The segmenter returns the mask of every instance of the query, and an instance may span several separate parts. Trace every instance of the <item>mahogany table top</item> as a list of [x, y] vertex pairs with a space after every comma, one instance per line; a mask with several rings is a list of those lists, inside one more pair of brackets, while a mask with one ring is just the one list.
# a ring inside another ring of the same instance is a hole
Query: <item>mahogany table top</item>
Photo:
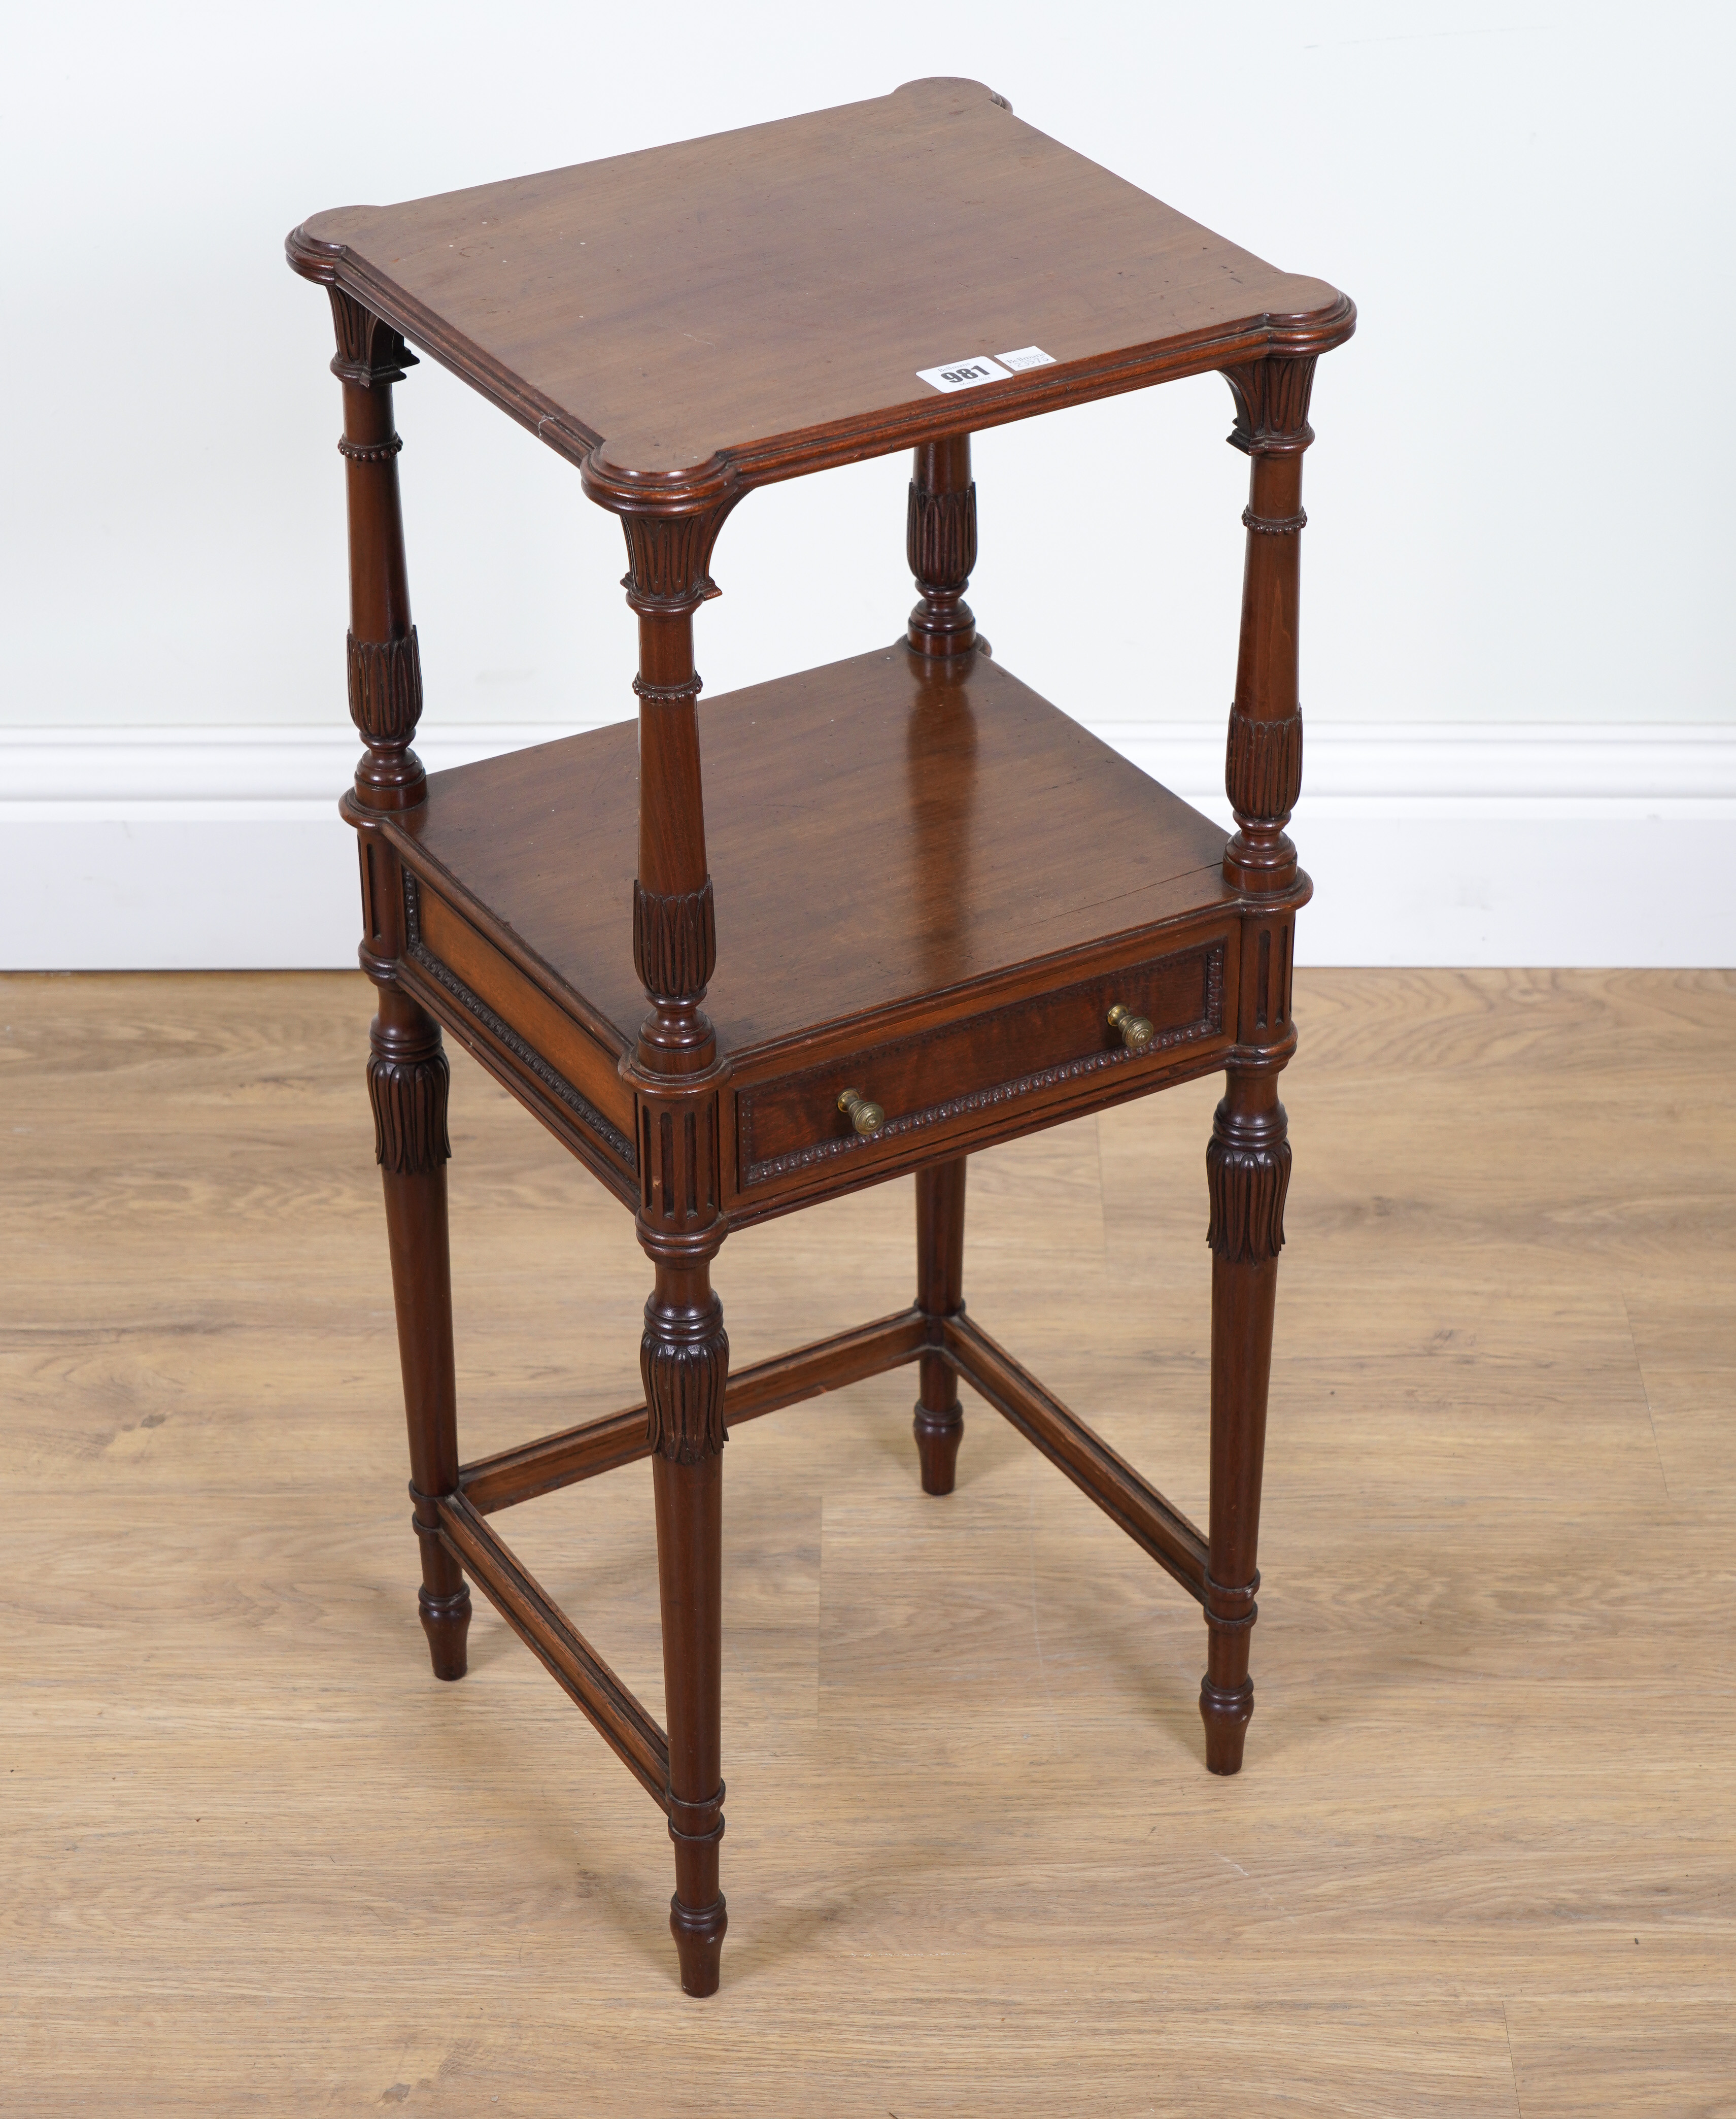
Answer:
[[[1222, 872], [1223, 832], [979, 651], [958, 676], [912, 656], [900, 645], [700, 702], [707, 848], [715, 893], [718, 963], [705, 1007], [733, 1055], [992, 979], [1001, 972], [1234, 902]], [[630, 1047], [646, 1009], [631, 948], [639, 789], [636, 728], [630, 721], [429, 776], [426, 807], [388, 819], [385, 828], [470, 916], [549, 972]]]
[[[728, 479], [748, 486], [1263, 355], [1322, 352], [1349, 334], [1354, 310], [1325, 282], [1283, 273], [1024, 123], [979, 82], [932, 78], [840, 109], [393, 206], [348, 207], [318, 215], [289, 238], [290, 261], [309, 276], [337, 284], [577, 463], [593, 454], [608, 475], [674, 493]], [[1006, 373], [944, 389], [921, 372], [956, 375], [982, 358]], [[999, 355], [1035, 353], [1047, 362], [1007, 369]]]

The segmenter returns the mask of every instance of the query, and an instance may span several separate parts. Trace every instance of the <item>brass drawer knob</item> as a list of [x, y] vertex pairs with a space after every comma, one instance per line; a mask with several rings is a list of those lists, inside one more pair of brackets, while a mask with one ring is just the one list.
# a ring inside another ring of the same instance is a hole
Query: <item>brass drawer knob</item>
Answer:
[[1155, 1035], [1154, 1026], [1150, 1020], [1134, 1013], [1123, 1004], [1117, 1004], [1108, 1010], [1108, 1023], [1118, 1032], [1124, 1046], [1130, 1051], [1137, 1054], [1144, 1052], [1151, 1046]]
[[863, 1137], [872, 1137], [882, 1129], [886, 1122], [886, 1114], [881, 1106], [863, 1097], [854, 1088], [846, 1088], [839, 1095], [836, 1108], [849, 1118], [856, 1133]]

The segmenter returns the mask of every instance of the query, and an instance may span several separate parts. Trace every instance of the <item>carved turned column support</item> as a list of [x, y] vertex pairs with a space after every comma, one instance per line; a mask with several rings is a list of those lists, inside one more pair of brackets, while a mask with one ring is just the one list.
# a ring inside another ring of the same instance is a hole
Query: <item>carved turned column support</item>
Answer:
[[916, 447], [907, 511], [907, 558], [920, 598], [910, 616], [907, 635], [911, 649], [928, 657], [964, 654], [978, 644], [974, 614], [963, 596], [977, 558], [976, 496], [970, 471], [970, 436], [965, 433]]
[[372, 1029], [368, 1083], [375, 1124], [377, 1163], [390, 1175], [429, 1175], [451, 1159], [447, 1118], [450, 1071], [436, 1026], [431, 1037], [420, 1033], [420, 1026], [400, 1027], [377, 1021]]
[[632, 910], [634, 962], [650, 1005], [627, 1071], [637, 1099], [641, 1188], [637, 1235], [655, 1269], [640, 1347], [656, 1508], [669, 1760], [669, 1812], [677, 1877], [670, 1916], [685, 1991], [702, 1996], [716, 1991], [728, 1911], [719, 1883], [724, 1788], [720, 1768], [721, 1575], [721, 1460], [729, 1346], [710, 1267], [728, 1229], [721, 1208], [720, 1097], [729, 1070], [701, 1004], [716, 962], [715, 922], [706, 856], [692, 620], [699, 603], [717, 592], [707, 570], [716, 534], [737, 495], [726, 482], [701, 506], [666, 507], [613, 476], [599, 453], [586, 465], [586, 491], [621, 517], [630, 560], [623, 586], [639, 623], [639, 842]]
[[[915, 448], [907, 508], [906, 555], [920, 599], [910, 614], [906, 638], [912, 651], [928, 658], [962, 658], [979, 646], [988, 653], [964, 595], [977, 558], [976, 494], [970, 468], [970, 436], [961, 433]], [[919, 1170], [915, 1178], [918, 1264], [917, 1305], [931, 1320], [931, 1331], [937, 1343], [942, 1320], [962, 1310], [962, 1248], [967, 1158]], [[928, 1351], [919, 1360], [919, 1393], [912, 1414], [923, 1491], [937, 1496], [951, 1494], [965, 1422], [954, 1368], [940, 1351]], [[952, 834], [929, 872], [942, 877], [960, 856], [960, 837]], [[913, 716], [913, 759], [920, 771], [921, 749]], [[961, 659], [951, 666], [961, 674], [970, 665]]]
[[1277, 1097], [1276, 1070], [1257, 1072], [1236, 1067], [1230, 1073], [1228, 1092], [1217, 1108], [1206, 1157], [1210, 1212], [1207, 1241], [1215, 1255], [1231, 1266], [1261, 1265], [1276, 1259], [1285, 1241], [1283, 1217], [1291, 1169], [1286, 1115]]
[[410, 612], [396, 461], [402, 445], [394, 429], [391, 388], [415, 363], [396, 331], [335, 285], [328, 285], [339, 350], [331, 366], [344, 386], [345, 429], [338, 446], [345, 466], [351, 587], [347, 661], [350, 712], [365, 746], [342, 812], [359, 832], [364, 931], [359, 957], [378, 995], [367, 1073], [385, 1202], [411, 1466], [410, 1491], [424, 1573], [418, 1607], [437, 1676], [454, 1680], [465, 1675], [471, 1601], [461, 1570], [439, 1537], [438, 1500], [457, 1488], [458, 1463], [445, 1165], [450, 1156], [447, 1118], [450, 1076], [437, 1025], [396, 984], [396, 964], [405, 943], [401, 865], [378, 831], [378, 818], [416, 807], [425, 799], [426, 774], [410, 746], [423, 707], [419, 657]]
[[1278, 1254], [1284, 1243], [1284, 1210], [1291, 1163], [1285, 1111], [1277, 1095], [1279, 1074], [1287, 1049], [1230, 1069], [1207, 1152], [1213, 1277], [1209, 1555], [1204, 1607], [1208, 1631], [1208, 1665], [1199, 1694], [1209, 1770], [1224, 1775], [1239, 1771], [1254, 1696], [1248, 1666], [1259, 1579], [1256, 1563]]
[[1227, 879], [1243, 890], [1275, 891], [1289, 888], [1296, 877], [1296, 851], [1283, 832], [1301, 787], [1303, 733], [1296, 680], [1300, 533], [1307, 521], [1301, 507], [1302, 455], [1314, 437], [1307, 419], [1314, 359], [1271, 358], [1224, 372], [1235, 400], [1238, 416], [1229, 441], [1251, 457], [1250, 499], [1243, 515], [1247, 540], [1236, 693], [1230, 715], [1226, 755], [1226, 787], [1239, 828], [1225, 850]]
[[692, 619], [698, 605], [719, 593], [707, 571], [716, 536], [738, 494], [725, 485], [706, 503], [680, 512], [658, 505], [610, 474], [595, 456], [585, 468], [590, 496], [619, 516], [627, 545], [630, 567], [622, 583], [639, 622], [639, 670], [633, 686], [639, 702], [640, 758], [639, 845], [633, 909], [634, 962], [652, 1006], [639, 1038], [636, 1064], [649, 1075], [683, 1076], [704, 1072], [716, 1061], [715, 1036], [699, 1006], [715, 964], [715, 936], [711, 885], [706, 864], [702, 782], [697, 707], [702, 682], [694, 665]]
[[642, 1191], [637, 1229], [655, 1276], [645, 1309], [641, 1352], [655, 1502], [669, 1760], [669, 1815], [677, 1876], [669, 1915], [685, 1992], [702, 1996], [717, 1991], [728, 1908], [720, 1885], [719, 1843], [724, 1833], [720, 1728], [721, 1616], [721, 1468], [729, 1349], [721, 1305], [711, 1284], [711, 1264], [726, 1231], [720, 1205], [719, 1086], [727, 1070], [715, 1068], [668, 1094], [637, 1065], [631, 1071], [639, 1095]]
[[1224, 371], [1237, 406], [1231, 443], [1249, 455], [1251, 474], [1237, 679], [1226, 746], [1226, 786], [1238, 827], [1224, 852], [1224, 877], [1252, 902], [1243, 916], [1237, 1036], [1206, 1156], [1213, 1271], [1209, 1555], [1205, 1600], [1209, 1660], [1200, 1695], [1209, 1769], [1222, 1775], [1239, 1771], [1254, 1695], [1248, 1666], [1259, 1579], [1256, 1561], [1277, 1273], [1291, 1160], [1278, 1078], [1295, 1047], [1290, 1002], [1294, 916], [1308, 889], [1285, 829], [1300, 792], [1303, 739], [1297, 682], [1302, 455], [1314, 438], [1307, 420], [1314, 359], [1275, 356]]
[[437, 1025], [388, 984], [382, 989], [380, 1011], [372, 1027], [367, 1078], [375, 1123], [377, 1159], [382, 1169], [410, 1444], [412, 1522], [420, 1544], [423, 1570], [418, 1607], [436, 1675], [451, 1681], [464, 1676], [472, 1602], [461, 1570], [440, 1539], [438, 1501], [457, 1488], [458, 1459], [445, 1166], [450, 1156], [447, 1123], [449, 1071]]
[[669, 1912], [684, 1991], [702, 1996], [717, 1991], [728, 1915], [720, 1880], [719, 1846], [724, 1829], [721, 1762], [721, 1468], [729, 1349], [721, 1305], [711, 1284], [710, 1266], [726, 1230], [720, 1212], [718, 1150], [718, 1069], [675, 1096], [656, 1095], [649, 1076], [634, 1070], [640, 1096], [642, 1189], [637, 1233], [655, 1269], [640, 1351], [653, 1464], [669, 1756], [669, 1814], [677, 1879]]
[[419, 652], [410, 614], [396, 459], [403, 444], [393, 428], [392, 387], [415, 362], [397, 332], [334, 285], [328, 288], [339, 347], [331, 368], [344, 386], [345, 430], [338, 446], [345, 462], [351, 591], [350, 625], [347, 645], [350, 712], [368, 750], [357, 771], [357, 803], [364, 809], [383, 813], [414, 807], [421, 800], [426, 777], [410, 745], [423, 706]]

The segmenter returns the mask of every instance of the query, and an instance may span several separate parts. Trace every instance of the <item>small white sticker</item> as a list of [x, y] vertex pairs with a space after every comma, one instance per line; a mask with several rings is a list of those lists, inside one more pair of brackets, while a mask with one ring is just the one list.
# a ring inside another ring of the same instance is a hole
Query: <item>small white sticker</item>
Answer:
[[1018, 372], [1055, 364], [1054, 358], [1037, 346], [1034, 345], [1002, 354], [997, 357], [1002, 365], [1011, 371]]
[[916, 373], [920, 379], [944, 393], [979, 386], [993, 381], [1009, 378], [1010, 369], [985, 355], [975, 355]]

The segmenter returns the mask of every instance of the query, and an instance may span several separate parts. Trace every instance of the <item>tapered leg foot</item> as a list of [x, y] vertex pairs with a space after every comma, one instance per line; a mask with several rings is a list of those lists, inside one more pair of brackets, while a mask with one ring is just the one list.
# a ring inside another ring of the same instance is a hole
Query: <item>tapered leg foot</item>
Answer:
[[717, 1442], [727, 1359], [720, 1312], [707, 1288], [692, 1307], [697, 1328], [717, 1349], [717, 1358], [677, 1381], [652, 1333], [669, 1310], [649, 1305], [645, 1371], [666, 1444], [697, 1462], [658, 1454], [653, 1458], [669, 1750], [669, 1834], [674, 1847], [676, 1886], [669, 1914], [684, 1992], [700, 1997], [716, 1992], [727, 1915], [719, 1876], [725, 1792], [720, 1772], [721, 1666], [721, 1538], [720, 1455]]
[[1209, 1771], [1222, 1776], [1239, 1772], [1254, 1696], [1248, 1667], [1260, 1579], [1256, 1560], [1279, 1251], [1290, 1157], [1275, 1074], [1232, 1070], [1207, 1154], [1212, 1251], [1211, 1454], [1209, 1557], [1203, 1598], [1209, 1662], [1200, 1694]]
[[726, 1901], [721, 1894], [711, 1906], [697, 1909], [683, 1905], [678, 1895], [671, 1896], [670, 1928], [676, 1944], [683, 1993], [697, 1997], [713, 1996], [720, 1987], [721, 1947], [728, 1925]]
[[472, 1609], [468, 1584], [461, 1584], [454, 1594], [433, 1596], [424, 1588], [419, 1592], [419, 1617], [428, 1642], [434, 1675], [442, 1681], [455, 1681], [465, 1676], [467, 1668], [467, 1638]]
[[1200, 1708], [1205, 1728], [1206, 1762], [1210, 1772], [1227, 1776], [1238, 1773], [1243, 1764], [1247, 1727], [1252, 1713], [1253, 1690], [1252, 1681], [1245, 1679], [1234, 1689], [1222, 1690], [1214, 1685], [1209, 1676], [1201, 1681]]
[[[948, 1495], [954, 1491], [957, 1457], [965, 1426], [961, 1407], [955, 1397], [950, 1406], [937, 1412], [919, 1398], [914, 1411], [913, 1430], [919, 1453], [922, 1489], [925, 1494], [938, 1496]], [[944, 1389], [951, 1390], [952, 1376], [942, 1363], [934, 1364], [945, 1375]]]
[[390, 987], [382, 990], [379, 1015], [373, 1026], [368, 1080], [376, 1120], [377, 1152], [382, 1169], [410, 1449], [411, 1518], [420, 1549], [419, 1613], [437, 1677], [451, 1682], [465, 1676], [471, 1604], [462, 1570], [440, 1537], [439, 1499], [457, 1488], [458, 1462], [446, 1180], [447, 1073], [437, 1026]]

